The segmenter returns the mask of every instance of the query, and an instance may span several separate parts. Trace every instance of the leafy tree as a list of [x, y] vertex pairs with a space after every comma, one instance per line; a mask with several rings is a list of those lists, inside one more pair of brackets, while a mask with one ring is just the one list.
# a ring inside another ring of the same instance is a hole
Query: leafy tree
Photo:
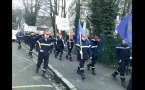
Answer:
[[[75, 36], [77, 35], [78, 20], [80, 19], [80, 0], [78, 0], [78, 2], [76, 3], [76, 17], [75, 17], [75, 23], [74, 24], [76, 24], [74, 25], [75, 26], [75, 29], [74, 28]], [[76, 37], [75, 38], [76, 38]]]
[[91, 12], [92, 12], [90, 16], [88, 17], [93, 27], [92, 33], [90, 34], [94, 35], [92, 36], [99, 35], [101, 39], [101, 44], [99, 48], [100, 48], [100, 56], [98, 61], [105, 64], [110, 64], [108, 65], [115, 63], [116, 63], [115, 56], [115, 47], [119, 40], [120, 39], [115, 39], [113, 35], [113, 33], [115, 30], [115, 20], [118, 13], [119, 8], [118, 7], [118, 3], [116, 1], [118, 0], [91, 0], [90, 4], [89, 4]]

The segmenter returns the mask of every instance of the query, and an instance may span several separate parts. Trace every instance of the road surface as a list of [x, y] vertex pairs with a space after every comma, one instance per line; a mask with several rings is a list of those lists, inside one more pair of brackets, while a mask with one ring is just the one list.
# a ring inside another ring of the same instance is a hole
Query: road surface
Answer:
[[[112, 77], [111, 76], [111, 75], [115, 70], [108, 67], [102, 66], [104, 65], [97, 64], [95, 65], [96, 69], [96, 71], [95, 69], [97, 75], [95, 76], [91, 74], [91, 71], [88, 71], [87, 68], [87, 63], [89, 62], [86, 62], [84, 66], [85, 68], [85, 74], [86, 78], [83, 82], [81, 79], [81, 76], [76, 73], [77, 69], [77, 67], [79, 64], [79, 63], [76, 58], [75, 56], [71, 56], [73, 57], [73, 61], [72, 62], [68, 60], [65, 59], [65, 57], [66, 53], [63, 54], [62, 61], [59, 60], [59, 58], [54, 58], [54, 54], [53, 53], [51, 55], [50, 54], [49, 63], [56, 69], [69, 81], [79, 90], [125, 90], [121, 85], [121, 83], [119, 75], [117, 76], [118, 80], [119, 81], [114, 81]], [[126, 76], [126, 82], [128, 83], [130, 76]], [[33, 54], [34, 57], [33, 60], [37, 60], [37, 56], [36, 56]], [[28, 53], [28, 50], [27, 51]], [[34, 51], [35, 53], [35, 50]]]
[[25, 51], [23, 45], [21, 50], [17, 50], [17, 44], [16, 42], [12, 42], [12, 89], [15, 90], [55, 90], [54, 88], [49, 81], [50, 80], [45, 79], [41, 77], [42, 72], [40, 69], [39, 73], [35, 73], [36, 65], [32, 59], [28, 56], [28, 52]]

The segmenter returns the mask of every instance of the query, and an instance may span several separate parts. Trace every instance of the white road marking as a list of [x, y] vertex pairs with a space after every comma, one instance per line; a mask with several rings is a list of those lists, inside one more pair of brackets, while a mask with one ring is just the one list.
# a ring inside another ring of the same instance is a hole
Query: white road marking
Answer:
[[15, 86], [11, 87], [14, 89], [19, 88], [30, 88], [43, 87], [54, 87], [51, 85], [27, 85], [25, 86]]
[[[13, 56], [24, 59], [26, 61], [33, 62], [31, 61], [30, 60], [23, 57], [17, 56], [19, 55], [12, 54]], [[19, 60], [21, 60], [20, 58]]]

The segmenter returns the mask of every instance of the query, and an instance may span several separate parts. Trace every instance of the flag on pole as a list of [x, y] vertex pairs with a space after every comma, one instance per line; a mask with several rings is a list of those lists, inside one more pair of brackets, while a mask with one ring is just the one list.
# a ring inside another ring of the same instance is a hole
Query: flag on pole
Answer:
[[128, 46], [132, 48], [132, 18], [130, 13], [127, 13], [126, 16], [125, 16], [117, 27], [117, 30], [121, 37], [127, 44]]
[[[80, 42], [80, 35], [85, 34], [86, 36], [85, 32], [84, 32], [80, 22], [80, 18], [78, 21], [78, 23], [77, 34], [76, 43]], [[89, 42], [90, 44], [90, 42], [87, 36], [86, 37], [87, 42]]]

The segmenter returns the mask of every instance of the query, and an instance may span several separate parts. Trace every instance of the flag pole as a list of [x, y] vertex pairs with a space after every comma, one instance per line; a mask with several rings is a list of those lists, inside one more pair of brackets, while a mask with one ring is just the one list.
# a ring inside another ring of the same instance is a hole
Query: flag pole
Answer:
[[55, 30], [56, 34], [55, 32], [56, 39], [57, 37], [56, 33], [57, 35], [56, 25], [56, 14], [55, 17]]
[[71, 48], [70, 39], [70, 29], [69, 32], [69, 45]]
[[[80, 34], [80, 46], [81, 52], [82, 52], [82, 46], [81, 35], [81, 31]], [[83, 54], [81, 53], [81, 59], [83, 59]]]

